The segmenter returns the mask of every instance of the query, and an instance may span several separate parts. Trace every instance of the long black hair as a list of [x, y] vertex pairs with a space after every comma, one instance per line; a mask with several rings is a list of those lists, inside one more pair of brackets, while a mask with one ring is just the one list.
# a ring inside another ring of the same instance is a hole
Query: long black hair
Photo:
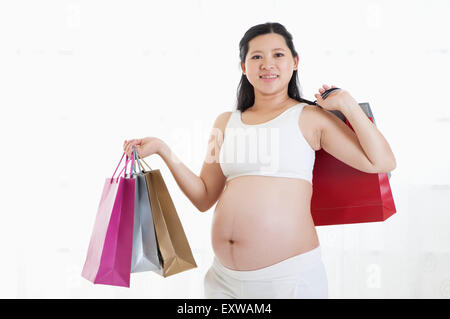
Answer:
[[[293, 43], [293, 36], [288, 32], [284, 26], [279, 23], [275, 23], [268, 22], [266, 23], [257, 25], [250, 28], [244, 35], [239, 44], [240, 59], [241, 63], [245, 63], [245, 59], [249, 49], [249, 41], [260, 35], [271, 33], [276, 33], [284, 37], [286, 43], [294, 58], [298, 56]], [[237, 94], [237, 110], [243, 112], [254, 104], [255, 95], [254, 94], [254, 87], [247, 79], [246, 75], [242, 74], [238, 87]], [[288, 95], [289, 97], [298, 101], [310, 104], [314, 104], [313, 102], [306, 100], [301, 97], [301, 91], [298, 79], [297, 70], [294, 70], [290, 81], [288, 85]]]

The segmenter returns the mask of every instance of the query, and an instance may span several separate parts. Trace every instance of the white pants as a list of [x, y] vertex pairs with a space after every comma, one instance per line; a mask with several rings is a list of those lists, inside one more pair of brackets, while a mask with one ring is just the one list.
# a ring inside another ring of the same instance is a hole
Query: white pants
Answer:
[[214, 298], [256, 299], [254, 298], [267, 299], [273, 299], [277, 298], [290, 299], [310, 298], [321, 299], [328, 298], [328, 283], [325, 268], [321, 256], [320, 246], [305, 253], [300, 254], [264, 268], [248, 271], [240, 271], [229, 269], [222, 265], [215, 256], [212, 265], [206, 274], [204, 280], [204, 286], [205, 298], [211, 299]]

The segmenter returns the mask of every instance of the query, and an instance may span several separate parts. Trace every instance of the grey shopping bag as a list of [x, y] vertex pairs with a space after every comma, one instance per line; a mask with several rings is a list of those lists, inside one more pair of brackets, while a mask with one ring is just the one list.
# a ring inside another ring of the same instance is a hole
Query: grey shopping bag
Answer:
[[136, 171], [136, 165], [133, 167], [134, 175], [136, 179], [135, 194], [135, 204], [134, 217], [133, 238], [131, 272], [132, 273], [159, 270], [161, 267], [160, 260], [158, 254], [158, 250], [152, 213], [146, 182], [145, 174], [149, 174], [149, 172], [143, 172], [142, 168], [139, 162], [140, 159], [134, 146], [134, 154], [135, 158], [134, 163], [137, 163], [138, 169], [140, 171]]

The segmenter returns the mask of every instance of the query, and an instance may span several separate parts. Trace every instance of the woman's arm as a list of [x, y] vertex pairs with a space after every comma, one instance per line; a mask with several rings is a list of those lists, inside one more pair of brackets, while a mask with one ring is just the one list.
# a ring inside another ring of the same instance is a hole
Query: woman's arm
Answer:
[[223, 142], [225, 128], [232, 112], [222, 112], [216, 119], [210, 134], [205, 158], [199, 177], [192, 173], [175, 155], [163, 141], [160, 147], [158, 153], [163, 159], [169, 168], [176, 180], [179, 186], [185, 194], [198, 209], [202, 212], [206, 212], [217, 202], [225, 187], [226, 179], [220, 166], [220, 149]]
[[357, 102], [355, 102], [342, 106], [341, 111], [349, 122], [354, 130], [363, 149], [369, 160], [376, 169], [380, 171], [392, 171], [396, 166], [396, 159], [388, 143], [384, 137], [363, 111]]
[[[315, 94], [318, 102], [323, 108], [315, 108], [319, 124], [321, 135], [320, 141], [321, 147], [330, 154], [348, 165], [365, 172], [372, 173], [382, 173], [394, 170], [396, 166], [396, 162], [395, 157], [388, 143], [381, 133], [369, 119], [354, 98], [346, 91], [341, 89], [333, 92], [324, 100], [320, 95], [330, 87], [324, 84], [319, 90], [319, 94]], [[351, 125], [354, 131], [335, 115], [330, 112], [332, 110], [337, 110], [344, 114]]]
[[216, 118], [209, 140], [205, 159], [199, 176], [193, 173], [189, 168], [184, 165], [176, 155], [163, 140], [155, 137], [148, 137], [140, 139], [125, 140], [124, 145], [124, 150], [130, 158], [134, 146], [135, 146], [139, 156], [144, 158], [153, 154], [158, 154], [165, 162], [175, 179], [179, 187], [199, 211], [205, 212], [211, 208], [217, 201], [221, 194], [225, 186], [226, 178], [223, 174], [220, 165], [220, 160], [219, 155], [224, 136], [223, 134], [231, 112], [224, 112]]
[[188, 167], [184, 165], [166, 143], [163, 142], [157, 152], [164, 161], [171, 172], [178, 185], [182, 191], [199, 211], [203, 211], [208, 202], [208, 199], [206, 189], [202, 179], [191, 171]]

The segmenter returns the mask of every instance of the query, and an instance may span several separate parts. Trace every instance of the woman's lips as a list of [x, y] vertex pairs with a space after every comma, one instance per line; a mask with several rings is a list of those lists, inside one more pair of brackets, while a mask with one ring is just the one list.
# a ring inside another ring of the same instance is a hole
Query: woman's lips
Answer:
[[260, 77], [260, 79], [267, 83], [269, 83], [273, 82], [277, 79], [278, 79], [279, 76], [278, 75], [274, 78], [264, 78]]

